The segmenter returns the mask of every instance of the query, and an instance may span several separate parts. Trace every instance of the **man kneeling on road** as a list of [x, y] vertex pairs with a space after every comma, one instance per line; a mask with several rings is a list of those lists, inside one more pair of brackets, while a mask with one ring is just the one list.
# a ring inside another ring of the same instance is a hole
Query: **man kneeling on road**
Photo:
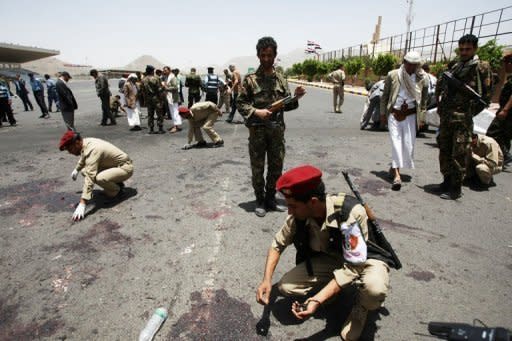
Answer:
[[493, 138], [479, 134], [472, 134], [471, 148], [468, 154], [467, 167], [467, 172], [465, 182], [473, 184], [483, 188], [491, 187], [496, 185], [493, 180], [493, 175], [500, 173], [503, 168], [504, 157], [499, 145]]
[[[217, 134], [213, 128], [215, 122], [222, 114], [222, 113], [215, 103], [208, 101], [204, 102], [200, 102], [193, 105], [190, 109], [185, 106], [180, 106], [178, 109], [179, 115], [188, 120], [189, 125], [188, 138], [188, 143], [181, 148], [185, 150], [195, 148], [206, 147], [207, 144], [201, 132], [201, 128], [203, 129], [213, 142], [213, 147], [221, 147], [225, 144], [221, 137]], [[191, 144], [195, 136], [196, 144]]]
[[123, 182], [131, 177], [133, 173], [133, 167], [132, 162], [128, 155], [115, 146], [108, 142], [97, 138], [82, 138], [77, 132], [71, 131], [67, 131], [61, 138], [59, 147], [61, 151], [66, 150], [71, 154], [81, 157], [71, 175], [72, 179], [75, 181], [80, 171], [85, 178], [80, 202], [72, 216], [73, 220], [77, 221], [83, 219], [85, 215], [85, 209], [88, 201], [91, 200], [94, 183], [103, 188], [106, 196], [115, 200], [122, 198], [124, 185]]
[[[282, 253], [287, 246], [293, 243], [297, 249], [297, 266], [285, 274], [278, 284], [279, 291], [285, 296], [310, 296], [303, 304], [293, 303], [292, 312], [299, 319], [308, 318], [323, 304], [352, 284], [358, 288], [357, 297], [352, 310], [341, 331], [341, 337], [345, 340], [358, 340], [365, 326], [368, 310], [377, 310], [386, 298], [389, 286], [389, 267], [384, 261], [376, 259], [366, 259], [366, 247], [365, 242], [368, 238], [367, 213], [354, 197], [343, 195], [326, 195], [321, 170], [308, 165], [289, 170], [278, 179], [276, 187], [285, 197], [289, 215], [281, 229], [276, 234], [268, 253], [263, 280], [257, 290], [257, 301], [262, 304], [268, 304], [272, 283], [272, 276]], [[345, 231], [351, 230], [350, 234], [340, 233], [340, 228]]]

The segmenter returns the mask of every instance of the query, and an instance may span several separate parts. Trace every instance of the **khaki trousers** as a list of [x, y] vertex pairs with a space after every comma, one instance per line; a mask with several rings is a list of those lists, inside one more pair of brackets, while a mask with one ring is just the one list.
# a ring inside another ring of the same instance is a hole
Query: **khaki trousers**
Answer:
[[131, 177], [133, 173], [133, 166], [131, 161], [129, 161], [124, 164], [118, 167], [110, 168], [102, 171], [97, 174], [96, 179], [96, 184], [103, 188], [105, 193], [109, 197], [113, 197], [118, 194], [120, 188], [118, 184], [119, 183], [123, 182]]
[[501, 171], [501, 167], [490, 167], [484, 163], [480, 163], [475, 165], [474, 161], [472, 165], [471, 167], [471, 163], [467, 170], [467, 176], [470, 177], [476, 174], [480, 180], [483, 184], [489, 185], [493, 177], [493, 175], [498, 173]]
[[[333, 90], [333, 105], [334, 111], [340, 111], [340, 109], [344, 102], [344, 86], [334, 85]], [[339, 106], [338, 103], [338, 97], [339, 99]]]
[[304, 296], [318, 292], [329, 282], [334, 278], [339, 286], [343, 288], [353, 283], [356, 285], [359, 293], [360, 304], [368, 310], [374, 310], [379, 308], [386, 298], [389, 287], [389, 268], [384, 262], [377, 260], [369, 259], [362, 265], [355, 266], [344, 263], [339, 259], [330, 256], [326, 254], [322, 254], [311, 259], [314, 275], [313, 277], [308, 276], [306, 267], [304, 262], [299, 264], [283, 276], [278, 285], [280, 292], [286, 296]]
[[219, 136], [213, 128], [214, 124], [219, 116], [216, 112], [207, 115], [209, 116], [205, 119], [200, 121], [194, 122], [195, 127], [194, 132], [195, 138], [197, 142], [204, 141], [200, 128], [201, 127], [210, 138], [213, 142], [217, 142], [223, 139]]

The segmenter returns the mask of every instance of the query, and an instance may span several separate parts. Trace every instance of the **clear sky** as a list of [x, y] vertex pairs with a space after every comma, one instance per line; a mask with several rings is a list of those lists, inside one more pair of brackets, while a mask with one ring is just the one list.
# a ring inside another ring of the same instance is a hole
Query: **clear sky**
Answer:
[[[2, 26], [0, 41], [60, 50], [61, 54], [58, 58], [69, 63], [89, 64], [98, 67], [124, 66], [142, 54], [152, 55], [162, 62], [173, 66], [190, 65], [223, 64], [233, 57], [255, 55], [255, 43], [261, 36], [272, 35], [279, 44], [279, 52], [286, 53], [305, 46], [308, 39], [319, 42], [326, 51], [370, 41], [379, 14], [383, 17], [381, 38], [406, 31], [405, 17], [407, 12], [408, 4], [406, 0], [374, 0], [354, 1], [332, 0], [263, 0], [243, 1], [227, 0], [223, 1], [203, 0], [125, 0], [121, 1], [97, 0], [78, 1], [62, 0], [33, 1], [25, 0], [1, 0]], [[419, 28], [508, 6], [512, 2], [505, 0], [471, 1], [467, 0], [414, 0], [413, 29]]]

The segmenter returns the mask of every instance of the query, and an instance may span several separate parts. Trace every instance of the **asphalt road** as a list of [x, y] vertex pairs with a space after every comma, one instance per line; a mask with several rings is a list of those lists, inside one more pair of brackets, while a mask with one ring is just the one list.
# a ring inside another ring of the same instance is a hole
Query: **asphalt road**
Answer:
[[[71, 216], [81, 189], [81, 179], [74, 183], [69, 177], [77, 158], [56, 148], [65, 125], [57, 112], [49, 120], [37, 119], [39, 112], [22, 112], [19, 100], [15, 100], [17, 127], [0, 128], [1, 177], [0, 182], [0, 339], [134, 340], [155, 308], [162, 306], [169, 308], [169, 318], [158, 333], [156, 340], [245, 340], [336, 339], [342, 322], [348, 314], [353, 297], [349, 289], [335, 302], [304, 323], [299, 323], [290, 315], [290, 300], [279, 297], [269, 310], [255, 302], [255, 290], [261, 279], [267, 250], [274, 234], [284, 221], [286, 214], [272, 212], [262, 219], [250, 212], [254, 206], [247, 145], [248, 131], [243, 125], [218, 121], [215, 128], [225, 141], [225, 148], [183, 151], [179, 148], [186, 143], [186, 130], [174, 135], [148, 135], [147, 131], [129, 132], [125, 117], [120, 117], [116, 127], [100, 127], [100, 104], [95, 95], [92, 81], [77, 81], [71, 83], [79, 104], [75, 125], [83, 135], [107, 139], [127, 152], [134, 161], [135, 174], [127, 183], [129, 194], [126, 200], [114, 206], [104, 203], [99, 190], [84, 222], [72, 223]], [[456, 201], [443, 201], [431, 192], [432, 186], [441, 181], [433, 132], [416, 141], [416, 170], [405, 170], [406, 180], [400, 192], [392, 192], [386, 175], [391, 156], [389, 137], [385, 132], [359, 131], [358, 124], [364, 98], [347, 94], [342, 115], [330, 112], [332, 98], [327, 90], [309, 88], [298, 110], [286, 114], [286, 169], [305, 163], [313, 164], [323, 170], [328, 192], [349, 191], [340, 172], [347, 168], [377, 215], [403, 263], [403, 270], [391, 272], [391, 290], [383, 308], [370, 316], [364, 335], [364, 340], [427, 340], [427, 326], [420, 323], [434, 320], [472, 323], [475, 317], [492, 326], [512, 327], [512, 287], [511, 174], [507, 171], [495, 177], [496, 187], [484, 192], [465, 188], [463, 199]], [[294, 251], [291, 247], [283, 256], [274, 278], [275, 283], [294, 264]], [[256, 326], [267, 332], [266, 337], [256, 334]]]

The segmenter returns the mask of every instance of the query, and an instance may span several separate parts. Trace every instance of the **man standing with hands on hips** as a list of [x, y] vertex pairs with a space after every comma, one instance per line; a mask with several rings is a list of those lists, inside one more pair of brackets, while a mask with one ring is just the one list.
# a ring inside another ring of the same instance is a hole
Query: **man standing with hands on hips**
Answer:
[[80, 202], [72, 216], [74, 221], [79, 221], [85, 217], [85, 209], [88, 202], [92, 198], [93, 188], [95, 183], [104, 189], [104, 194], [109, 198], [116, 200], [122, 198], [124, 185], [123, 181], [129, 179], [133, 173], [133, 167], [132, 162], [128, 155], [115, 146], [108, 142], [97, 138], [82, 138], [79, 133], [69, 130], [61, 137], [59, 148], [61, 151], [66, 150], [71, 154], [81, 157], [71, 175], [72, 179], [75, 181], [80, 171], [84, 177], [84, 183]]
[[[254, 213], [260, 217], [265, 217], [267, 210], [287, 211], [284, 207], [277, 205], [275, 198], [275, 184], [282, 172], [285, 150], [284, 133], [285, 129], [284, 118], [284, 111], [289, 111], [298, 108], [298, 98], [302, 97], [306, 92], [304, 88], [300, 86], [295, 89], [295, 98], [274, 111], [269, 110], [276, 101], [284, 99], [291, 95], [286, 78], [274, 68], [274, 62], [277, 55], [277, 44], [272, 37], [262, 37], [256, 45], [257, 55], [260, 61], [260, 65], [256, 72], [248, 74], [244, 79], [242, 88], [237, 99], [237, 106], [240, 113], [247, 119], [246, 125], [249, 129], [249, 151], [252, 174], [252, 183], [256, 197], [257, 205]], [[266, 181], [264, 180], [265, 156], [268, 164]]]

